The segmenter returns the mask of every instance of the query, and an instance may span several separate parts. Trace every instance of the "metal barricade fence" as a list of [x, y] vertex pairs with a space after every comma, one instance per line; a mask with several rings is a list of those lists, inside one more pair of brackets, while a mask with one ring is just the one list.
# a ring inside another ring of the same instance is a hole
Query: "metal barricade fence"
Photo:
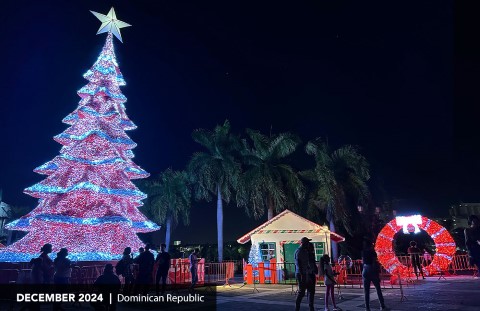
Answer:
[[[279, 263], [274, 261], [251, 264], [241, 261], [206, 262], [202, 259], [198, 265], [198, 283], [212, 283], [228, 285], [237, 272], [243, 272], [244, 282], [248, 284], [258, 283], [267, 284], [297, 284], [295, 273], [295, 264], [291, 262], [283, 262]], [[337, 264], [333, 267], [338, 273], [338, 284], [346, 286], [362, 285], [362, 270], [363, 266], [361, 260], [352, 260], [351, 266]], [[91, 285], [103, 273], [104, 265], [96, 264], [92, 265], [75, 266], [72, 270], [71, 283], [78, 284]], [[187, 259], [172, 259], [171, 265], [168, 276], [167, 284], [187, 284], [191, 283], [190, 265]], [[452, 261], [449, 266], [449, 271], [454, 274], [465, 272], [470, 273], [476, 270], [476, 266], [471, 266], [468, 254], [458, 254], [453, 256]], [[23, 269], [0, 269], [0, 283], [15, 282]], [[400, 262], [408, 268], [409, 275], [405, 280], [415, 275], [414, 273], [409, 255], [396, 256]], [[391, 285], [396, 277], [391, 275], [382, 267], [381, 272], [382, 287], [389, 286], [385, 283], [390, 280]], [[430, 262], [421, 255], [421, 265], [424, 269]], [[323, 276], [317, 276], [317, 284], [323, 284]], [[138, 275], [138, 266], [133, 264], [134, 275]], [[152, 271], [152, 279], [155, 283], [156, 270]], [[23, 274], [29, 272], [24, 269]], [[408, 286], [408, 281], [404, 284]]]
[[475, 265], [471, 264], [470, 260], [470, 256], [467, 254], [457, 254], [459, 255], [455, 255], [451, 263], [449, 269], [453, 270], [453, 274], [457, 274], [457, 271], [477, 271], [477, 269]]
[[205, 264], [205, 282], [209, 284], [215, 283], [220, 284], [229, 285], [230, 281], [234, 276], [236, 263], [232, 261], [228, 262], [222, 262], [221, 263], [215, 262], [210, 262]]

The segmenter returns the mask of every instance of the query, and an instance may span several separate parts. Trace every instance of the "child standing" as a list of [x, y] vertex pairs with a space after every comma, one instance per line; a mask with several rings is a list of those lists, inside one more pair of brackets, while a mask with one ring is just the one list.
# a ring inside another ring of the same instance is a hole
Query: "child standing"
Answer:
[[332, 268], [330, 264], [330, 257], [326, 254], [321, 257], [320, 262], [321, 273], [324, 277], [324, 284], [326, 285], [325, 302], [325, 311], [330, 311], [328, 306], [329, 302], [329, 298], [331, 295], [332, 302], [334, 307], [333, 311], [341, 311], [342, 309], [336, 306], [334, 294], [334, 286], [336, 283], [334, 276], [335, 275]]

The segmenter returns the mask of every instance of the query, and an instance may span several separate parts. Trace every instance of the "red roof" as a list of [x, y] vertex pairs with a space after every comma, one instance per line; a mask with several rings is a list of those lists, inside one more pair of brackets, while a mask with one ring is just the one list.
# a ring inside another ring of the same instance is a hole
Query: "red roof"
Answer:
[[282, 212], [271, 219], [246, 234], [237, 240], [238, 243], [243, 244], [247, 243], [251, 239], [251, 235], [252, 235], [260, 231], [269, 225], [285, 215], [290, 214], [299, 218], [303, 221], [307, 222], [319, 228], [318, 230], [324, 232], [330, 232], [330, 237], [332, 241], [337, 242], [341, 242], [346, 241], [344, 237], [334, 232], [332, 232], [322, 226], [317, 224], [286, 209]]

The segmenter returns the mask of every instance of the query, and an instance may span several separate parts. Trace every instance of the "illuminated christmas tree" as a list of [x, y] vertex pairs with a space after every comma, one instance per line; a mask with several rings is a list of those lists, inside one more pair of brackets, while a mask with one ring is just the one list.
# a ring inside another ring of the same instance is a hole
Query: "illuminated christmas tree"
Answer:
[[47, 175], [46, 179], [26, 189], [25, 193], [39, 199], [38, 206], [25, 216], [8, 224], [6, 229], [28, 231], [27, 235], [1, 252], [0, 261], [26, 261], [39, 252], [41, 246], [46, 243], [52, 244], [55, 251], [65, 246], [69, 251], [69, 257], [78, 260], [107, 260], [119, 257], [126, 246], [135, 250], [144, 245], [135, 233], [159, 230], [159, 226], [147, 219], [138, 209], [146, 195], [137, 189], [131, 180], [146, 177], [150, 175], [134, 163], [132, 150], [136, 145], [124, 131], [135, 129], [136, 125], [127, 117], [124, 104], [126, 100], [119, 87], [126, 84], [119, 69], [113, 47], [113, 34], [121, 41], [119, 29], [130, 25], [116, 19], [113, 7], [107, 15], [91, 12], [103, 22], [98, 33], [108, 32], [106, 42], [99, 57], [92, 67], [83, 76], [90, 82], [77, 92], [81, 99], [77, 108], [62, 121], [71, 126], [53, 139], [63, 145], [58, 156], [33, 171]]

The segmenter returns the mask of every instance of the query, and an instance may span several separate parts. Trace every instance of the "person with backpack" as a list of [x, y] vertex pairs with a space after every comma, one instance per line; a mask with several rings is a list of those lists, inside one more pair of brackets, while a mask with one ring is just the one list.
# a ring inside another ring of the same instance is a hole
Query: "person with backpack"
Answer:
[[126, 295], [130, 294], [133, 288], [134, 284], [133, 266], [133, 259], [131, 253], [131, 248], [127, 246], [124, 250], [123, 255], [120, 261], [116, 263], [115, 270], [117, 275], [124, 277], [124, 283], [123, 294]]
[[298, 311], [300, 310], [301, 301], [305, 295], [307, 289], [309, 293], [309, 307], [310, 311], [314, 311], [314, 296], [316, 281], [315, 275], [318, 271], [316, 266], [314, 252], [312, 257], [311, 247], [309, 246], [311, 240], [304, 236], [301, 240], [301, 245], [296, 251], [294, 256], [295, 260], [296, 271], [296, 277], [299, 287], [298, 293], [296, 299], [296, 305], [295, 310]]
[[169, 253], [166, 250], [166, 244], [161, 244], [161, 249], [157, 256], [156, 261], [158, 265], [157, 271], [156, 274], [156, 294], [159, 295], [159, 283], [161, 279], [162, 281], [162, 286], [161, 295], [163, 295], [165, 291], [166, 283], [168, 277], [168, 273], [170, 268], [170, 262], [171, 258]]

